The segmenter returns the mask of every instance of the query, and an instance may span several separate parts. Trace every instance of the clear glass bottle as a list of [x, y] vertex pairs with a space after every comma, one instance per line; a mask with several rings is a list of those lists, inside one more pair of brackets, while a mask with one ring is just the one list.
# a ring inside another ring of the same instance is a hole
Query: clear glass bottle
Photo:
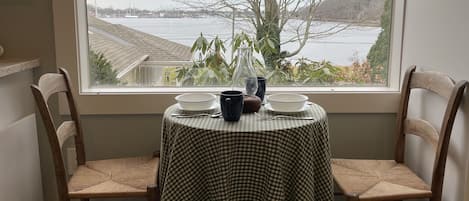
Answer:
[[236, 68], [233, 75], [232, 80], [232, 90], [242, 91], [245, 95], [254, 96], [258, 88], [258, 84], [256, 71], [252, 65], [252, 53], [251, 49], [244, 45], [238, 49], [238, 55]]

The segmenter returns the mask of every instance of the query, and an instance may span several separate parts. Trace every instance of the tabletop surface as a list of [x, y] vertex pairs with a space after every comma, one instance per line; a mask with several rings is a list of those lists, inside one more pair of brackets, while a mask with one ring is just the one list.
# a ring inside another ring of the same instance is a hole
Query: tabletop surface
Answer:
[[257, 115], [252, 113], [248, 114], [242, 114], [239, 122], [230, 122], [224, 121], [222, 117], [218, 118], [203, 117], [193, 118], [182, 118], [172, 117], [171, 114], [176, 114], [185, 112], [179, 109], [178, 105], [174, 105], [170, 107], [165, 111], [164, 118], [174, 123], [183, 125], [188, 127], [209, 130], [216, 130], [244, 132], [263, 131], [271, 131], [276, 130], [296, 128], [320, 121], [324, 121], [327, 116], [323, 108], [316, 104], [312, 103], [307, 110], [297, 113], [277, 113], [285, 115], [300, 117], [313, 117], [314, 120], [277, 119], [275, 120], [268, 118], [278, 114], [267, 110], [263, 106], [260, 110]]

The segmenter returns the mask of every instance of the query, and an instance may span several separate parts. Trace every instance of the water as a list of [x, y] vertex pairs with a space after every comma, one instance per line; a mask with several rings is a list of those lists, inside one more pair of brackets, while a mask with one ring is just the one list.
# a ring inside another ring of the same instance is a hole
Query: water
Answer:
[[[119, 24], [175, 42], [191, 47], [194, 41], [203, 33], [209, 40], [217, 36], [227, 41], [227, 49], [226, 56], [229, 61], [231, 54], [228, 44], [230, 43], [232, 34], [231, 21], [221, 18], [213, 17], [211, 18], [104, 18], [104, 20], [115, 24]], [[336, 65], [348, 66], [356, 59], [364, 61], [371, 47], [376, 41], [378, 36], [381, 31], [381, 27], [348, 26], [346, 30], [340, 32], [326, 37], [309, 39], [303, 49], [295, 58], [304, 57], [318, 61], [326, 60], [331, 62]], [[316, 22], [311, 30], [316, 32], [330, 28], [336, 25], [336, 23], [326, 22]], [[247, 31], [251, 30], [249, 24], [237, 22], [235, 32], [239, 33], [241, 29]], [[286, 44], [282, 46], [282, 50], [293, 51], [297, 49], [298, 42]], [[283, 42], [294, 36], [294, 33], [283, 33], [281, 37]], [[292, 20], [285, 27], [293, 27], [301, 21], [296, 20]]]

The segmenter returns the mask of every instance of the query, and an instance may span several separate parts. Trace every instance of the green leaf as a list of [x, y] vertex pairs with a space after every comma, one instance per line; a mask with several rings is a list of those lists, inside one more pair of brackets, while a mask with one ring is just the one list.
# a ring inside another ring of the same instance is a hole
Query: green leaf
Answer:
[[195, 53], [194, 52], [198, 47], [198, 40], [196, 40], [193, 44], [191, 49], [191, 53]]
[[254, 44], [254, 49], [258, 54], [260, 51], [260, 45], [258, 41], [255, 41]]
[[273, 41], [271, 39], [267, 39], [267, 42], [270, 49], [275, 49], [275, 45]]

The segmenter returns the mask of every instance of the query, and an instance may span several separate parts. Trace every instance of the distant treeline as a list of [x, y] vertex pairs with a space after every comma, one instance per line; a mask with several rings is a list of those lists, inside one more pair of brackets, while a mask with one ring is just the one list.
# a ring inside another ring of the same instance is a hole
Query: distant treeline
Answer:
[[[316, 19], [328, 21], [340, 21], [355, 22], [367, 24], [372, 24], [379, 25], [380, 20], [382, 15], [384, 11], [385, 0], [327, 0], [322, 2], [320, 6], [316, 10], [314, 14]], [[307, 12], [303, 10], [302, 12]]]
[[[385, 0], [324, 0], [321, 4], [315, 11], [314, 15], [316, 20], [327, 21], [335, 21], [357, 23], [372, 25], [379, 25], [380, 18], [384, 10], [384, 6]], [[174, 18], [191, 17], [193, 18], [211, 16], [221, 16], [230, 17], [233, 13], [230, 11], [195, 10], [161, 10], [157, 11], [144, 9], [130, 8], [126, 9], [104, 8], [98, 7], [98, 17], [124, 17], [130, 15], [145, 18]], [[246, 16], [253, 15], [250, 10], [237, 10], [237, 16]], [[306, 8], [300, 9], [297, 15], [299, 18], [306, 15], [307, 10]], [[91, 15], [95, 15], [95, 9], [93, 5], [88, 5], [88, 10]]]
[[[152, 10], [133, 8], [124, 9], [108, 8], [104, 8], [98, 7], [98, 17], [123, 17], [131, 15], [132, 16], [137, 16], [143, 18], [177, 18], [190, 17], [194, 18], [210, 16], [221, 16], [232, 17], [232, 11], [224, 11], [202, 10], [180, 10], [176, 9], [168, 10]], [[240, 11], [236, 11], [238, 16], [244, 16], [252, 14], [250, 11], [244, 10]], [[89, 14], [94, 16], [96, 12], [94, 5], [88, 5], [88, 10]]]

